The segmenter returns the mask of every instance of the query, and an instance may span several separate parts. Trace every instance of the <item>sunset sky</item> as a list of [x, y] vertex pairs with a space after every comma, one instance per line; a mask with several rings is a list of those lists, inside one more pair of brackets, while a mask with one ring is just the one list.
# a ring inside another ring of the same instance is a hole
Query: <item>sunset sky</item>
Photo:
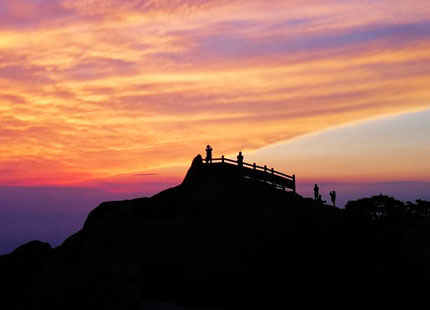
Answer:
[[[260, 163], [297, 176], [302, 195], [310, 193], [312, 183], [328, 184], [326, 188], [345, 192], [343, 202], [349, 197], [384, 192], [406, 199], [430, 197], [430, 2], [426, 0], [337, 0], [281, 1], [189, 0], [0, 0], [0, 236], [0, 252], [10, 250], [20, 242], [38, 238], [57, 243], [81, 226], [86, 214], [102, 200], [130, 198], [152, 194], [180, 182], [193, 157], [211, 143], [216, 154], [234, 157], [238, 150], [244, 151], [246, 161]], [[41, 230], [38, 223], [52, 223]]]

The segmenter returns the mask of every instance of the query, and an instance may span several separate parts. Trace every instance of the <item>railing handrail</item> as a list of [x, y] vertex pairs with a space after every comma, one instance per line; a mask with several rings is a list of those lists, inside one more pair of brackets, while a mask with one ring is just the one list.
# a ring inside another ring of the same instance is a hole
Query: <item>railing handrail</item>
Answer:
[[[245, 166], [251, 167], [257, 170], [261, 170], [267, 173], [267, 174], [271, 174], [279, 176], [290, 179], [294, 181], [295, 181], [295, 175], [291, 176], [281, 172], [277, 171], [272, 168], [268, 168], [267, 166], [259, 166], [254, 163], [254, 164], [243, 162], [242, 165]], [[214, 158], [213, 157], [212, 162], [217, 162], [221, 161], [222, 163], [226, 162], [237, 163], [239, 162], [225, 157], [223, 156], [220, 158]]]

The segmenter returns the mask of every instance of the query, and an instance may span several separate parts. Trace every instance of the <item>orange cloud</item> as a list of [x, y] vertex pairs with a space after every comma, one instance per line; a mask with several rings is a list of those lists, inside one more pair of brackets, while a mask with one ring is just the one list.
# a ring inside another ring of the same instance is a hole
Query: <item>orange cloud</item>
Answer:
[[0, 184], [77, 182], [186, 163], [209, 142], [227, 154], [239, 149], [256, 149], [324, 128], [377, 116], [425, 109], [430, 106], [429, 90], [430, 80], [430, 6], [427, 1], [416, 1], [406, 4], [400, 1], [361, 2], [323, 1], [240, 1], [96, 1], [84, 0], [58, 1], [5, 1], [0, 7], [0, 80]]

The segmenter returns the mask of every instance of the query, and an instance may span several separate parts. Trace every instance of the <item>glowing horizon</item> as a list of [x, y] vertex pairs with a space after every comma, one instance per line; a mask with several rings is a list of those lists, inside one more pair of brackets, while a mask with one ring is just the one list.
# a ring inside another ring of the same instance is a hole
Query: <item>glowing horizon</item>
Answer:
[[[124, 2], [117, 0], [94, 1], [86, 0], [5, 0], [0, 6], [0, 185], [72, 185], [157, 169], [165, 171], [172, 178], [148, 177], [148, 183], [175, 180], [182, 171], [171, 167], [188, 165], [191, 158], [209, 143], [226, 154], [240, 150], [254, 151], [301, 136], [360, 121], [424, 110], [430, 108], [430, 4], [425, 0], [406, 3], [401, 1], [269, 1], [198, 1], [136, 0]], [[374, 168], [370, 165], [361, 172], [371, 175]], [[381, 179], [390, 179], [389, 175], [381, 175]], [[333, 173], [332, 179], [343, 179]]]

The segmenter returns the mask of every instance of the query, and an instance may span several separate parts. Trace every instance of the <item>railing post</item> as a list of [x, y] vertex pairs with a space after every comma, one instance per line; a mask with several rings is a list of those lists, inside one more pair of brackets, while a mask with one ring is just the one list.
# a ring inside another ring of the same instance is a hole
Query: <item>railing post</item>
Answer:
[[256, 163], [253, 163], [253, 169], [256, 170]]
[[295, 174], [293, 174], [292, 178], [293, 176], [293, 192], [296, 193], [296, 181]]
[[274, 168], [271, 168], [272, 180], [272, 184], [275, 188], [276, 186], [276, 184], [273, 176], [274, 174]]
[[267, 169], [267, 165], [265, 165], [264, 168], [264, 176], [263, 174], [264, 178], [263, 180], [264, 180], [265, 183], [267, 180], [267, 175], [266, 177]]
[[224, 155], [222, 155], [222, 163], [224, 163]]

